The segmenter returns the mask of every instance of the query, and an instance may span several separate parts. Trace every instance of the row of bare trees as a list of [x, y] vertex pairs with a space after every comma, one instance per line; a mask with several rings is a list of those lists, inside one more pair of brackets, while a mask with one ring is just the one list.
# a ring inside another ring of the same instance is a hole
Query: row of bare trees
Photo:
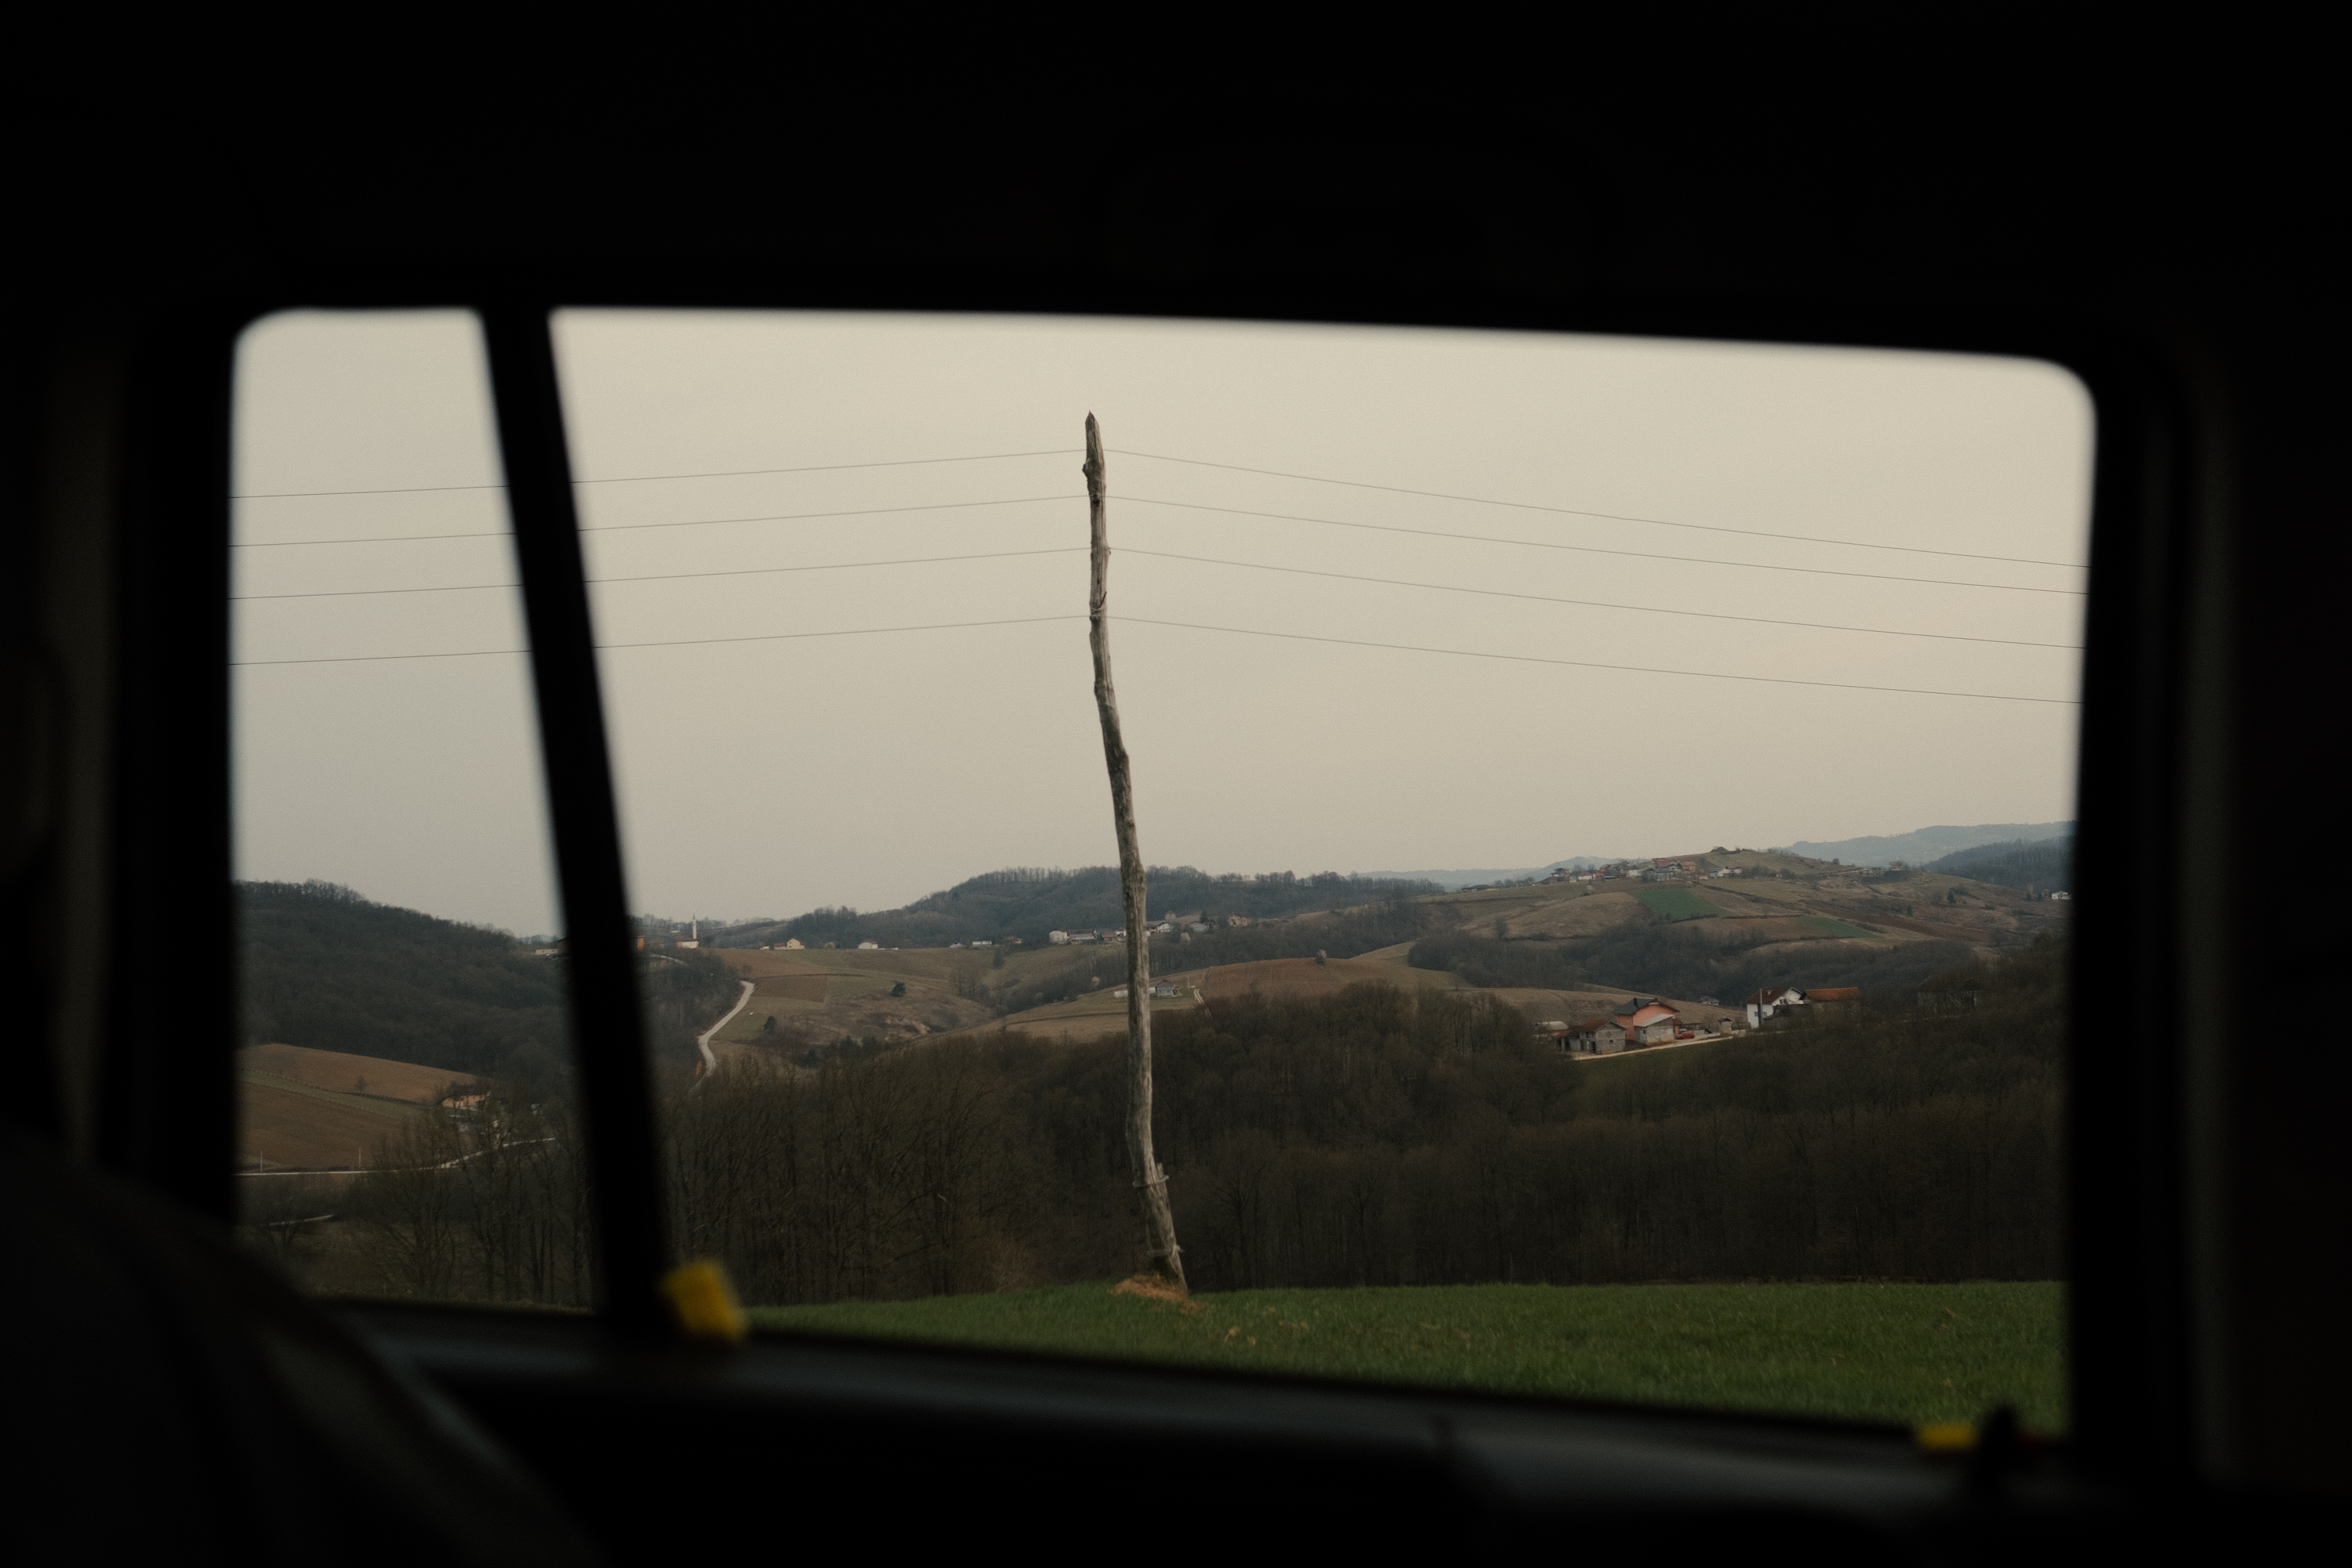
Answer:
[[[2063, 955], [2052, 944], [1983, 976], [1983, 1005], [1958, 1014], [1853, 1014], [1757, 1039], [1577, 1064], [1555, 1055], [1517, 1012], [1486, 996], [1361, 986], [1322, 999], [1234, 999], [1158, 1018], [1158, 1144], [1193, 1289], [1546, 1280], [1565, 1283], [1706, 1278], [2055, 1278], [2062, 1270]], [[980, 1041], [921, 1042], [805, 1069], [778, 1059], [734, 1064], [690, 1095], [673, 1085], [662, 1102], [674, 1233], [681, 1254], [724, 1258], [750, 1300], [785, 1303], [984, 1291], [1131, 1273], [1141, 1227], [1128, 1152], [1129, 1068], [1122, 1037], [1066, 1047], [1006, 1034]], [[497, 1098], [467, 1126], [440, 1112], [413, 1121], [342, 1203], [347, 1289], [574, 1305], [590, 1300], [588, 1224], [575, 1131], [563, 1112]]]
[[287, 1270], [320, 1289], [352, 1294], [586, 1306], [593, 1300], [593, 1252], [583, 1148], [570, 1104], [532, 1102], [501, 1087], [467, 1111], [425, 1107], [377, 1142], [359, 1176], [243, 1177], [245, 1227]]

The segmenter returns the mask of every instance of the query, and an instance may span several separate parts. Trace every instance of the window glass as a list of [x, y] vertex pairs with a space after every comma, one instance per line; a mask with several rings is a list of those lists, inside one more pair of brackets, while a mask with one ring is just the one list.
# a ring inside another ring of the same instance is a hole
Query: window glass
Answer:
[[523, 623], [478, 324], [468, 313], [293, 313], [266, 319], [245, 333], [237, 361], [233, 553], [236, 848], [243, 961], [238, 1192], [246, 1234], [305, 1286], [326, 1292], [578, 1306], [591, 1299], [588, 1222], [574, 1113], [562, 951]]
[[[581, 312], [560, 317], [558, 339], [633, 889], [642, 921], [680, 1255], [720, 1258], [770, 1329], [1000, 1345], [1217, 1367], [1908, 1422], [1969, 1419], [2011, 1403], [2034, 1427], [2063, 1427], [2062, 1025], [2092, 413], [2080, 384], [2051, 365], [1989, 358], [1457, 331], [1011, 318]], [[1108, 644], [1149, 892], [1141, 929], [1126, 918], [1088, 623], [1090, 516], [1080, 446], [1091, 413], [1108, 447]], [[1154, 1262], [1147, 1167], [1132, 1153], [1127, 984], [1136, 951], [1150, 965], [1155, 1146], [1184, 1281]]]

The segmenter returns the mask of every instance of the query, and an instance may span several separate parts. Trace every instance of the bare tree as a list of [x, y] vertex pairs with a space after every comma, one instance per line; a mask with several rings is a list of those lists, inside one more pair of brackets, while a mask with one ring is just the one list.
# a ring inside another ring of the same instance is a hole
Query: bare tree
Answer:
[[1128, 936], [1129, 1102], [1126, 1139], [1135, 1188], [1139, 1192], [1148, 1270], [1181, 1289], [1186, 1287], [1163, 1171], [1153, 1152], [1149, 942], [1145, 869], [1138, 844], [1129, 759], [1123, 742], [1111, 672], [1107, 616], [1107, 593], [1109, 551], [1107, 536], [1107, 472], [1097, 421], [1091, 413], [1087, 418], [1085, 474], [1088, 487], [1091, 547], [1090, 633], [1097, 702], [1103, 737], [1119, 852], [1124, 915]]

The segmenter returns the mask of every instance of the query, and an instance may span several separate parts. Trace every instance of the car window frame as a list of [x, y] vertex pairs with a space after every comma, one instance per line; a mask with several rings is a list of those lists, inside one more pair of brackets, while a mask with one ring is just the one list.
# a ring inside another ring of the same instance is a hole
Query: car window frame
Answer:
[[[2176, 354], [2137, 335], [2060, 320], [1918, 313], [1846, 317], [1685, 308], [1580, 310], [1559, 303], [1402, 291], [1373, 296], [1140, 284], [1063, 287], [843, 277], [688, 278], [648, 263], [624, 275], [454, 279], [318, 277], [230, 300], [181, 301], [151, 322], [130, 363], [115, 612], [122, 680], [115, 734], [111, 895], [123, 921], [191, 934], [110, 988], [98, 1143], [104, 1159], [206, 1213], [230, 1218], [236, 970], [228, 844], [227, 585], [229, 413], [236, 339], [250, 322], [284, 309], [468, 309], [483, 321], [522, 577], [565, 918], [602, 1258], [600, 1317], [620, 1337], [657, 1342], [667, 1330], [654, 1285], [666, 1254], [647, 1079], [614, 813], [551, 334], [558, 308], [940, 310], [1450, 327], [2013, 355], [2053, 363], [2083, 382], [2096, 414], [2078, 789], [2077, 900], [2068, 1084], [2070, 1445], [2087, 1474], [2181, 1478], [2195, 1469], [2188, 1210], [2199, 1173], [2182, 1155], [2198, 1145], [2183, 1088], [2199, 1069], [2179, 1039], [2098, 1029], [2092, 996], [2158, 994], [2207, 966], [2197, 927], [2159, 898], [2147, 845], [2210, 857], [2223, 826], [2197, 810], [2197, 782], [2180, 763], [2211, 720], [2186, 697], [2218, 654], [2210, 618], [2189, 615], [2202, 517], [2195, 504], [2223, 448]], [[209, 1049], [173, 1049], [145, 1025], [166, 991]]]

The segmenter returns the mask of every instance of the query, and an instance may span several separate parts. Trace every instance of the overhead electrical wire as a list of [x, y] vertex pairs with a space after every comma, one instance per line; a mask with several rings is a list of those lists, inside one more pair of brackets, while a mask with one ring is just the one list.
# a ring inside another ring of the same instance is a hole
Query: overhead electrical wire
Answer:
[[1401, 587], [1525, 600], [1541, 603], [1723, 620], [1801, 628], [2081, 651], [2080, 646], [2034, 641], [1807, 622], [1580, 599], [1362, 575], [1315, 569], [1234, 561], [1121, 546], [1113, 554], [1127, 554]]
[[1405, 487], [1275, 470], [1159, 454], [1121, 450], [1114, 455], [1238, 472], [1439, 500], [1564, 515], [1841, 546], [1920, 553], [2085, 570], [2082, 563], [1804, 535], [1721, 525], [1713, 525], [1414, 489]]
[[[1084, 614], [1073, 613], [1033, 617], [783, 634], [766, 634], [593, 645], [598, 651], [787, 640], [1022, 625], [1087, 619]], [[524, 648], [259, 660], [232, 660], [231, 668], [314, 664], [402, 661], [443, 658], [527, 656], [530, 650]]]
[[[1049, 501], [1084, 500], [1083, 494], [1018, 498], [793, 513], [581, 527], [582, 534], [740, 523], [820, 520], [836, 518], [954, 510]], [[230, 548], [247, 549], [371, 542], [399, 542], [469, 538], [509, 537], [511, 530], [499, 529], [460, 533], [239, 542]]]
[[[2078, 700], [1877, 685], [1627, 665], [1257, 630], [1117, 615], [1108, 618], [1121, 623], [1342, 646], [1613, 671], [1889, 693], [2079, 707]], [[1086, 620], [1087, 616], [1073, 613], [1033, 617], [782, 634], [759, 634], [594, 645], [599, 651], [706, 646], [1038, 624]], [[408, 661], [436, 658], [525, 656], [528, 648], [232, 661], [231, 668]]]
[[[572, 479], [574, 485], [650, 482], [726, 477], [754, 477], [781, 474], [895, 468], [1036, 457], [1077, 455], [1076, 448], [1036, 451], [779, 468], [745, 470], [708, 471], [661, 475], [622, 476]], [[408, 487], [303, 492], [260, 492], [232, 494], [231, 500], [307, 499], [370, 495], [503, 490], [505, 484], [487, 484]]]
[[1108, 617], [1120, 622], [1288, 640], [1577, 668], [1760, 683], [2079, 707], [2079, 700], [1887, 686], [1638, 666], [1400, 644], [1152, 619], [1121, 615]]
[[[1428, 499], [1568, 516], [1828, 545], [2085, 570], [2084, 563], [1809, 535], [1717, 524], [1707, 524], [1478, 496], [1233, 464], [1172, 455], [1118, 449], [1115, 456]], [[854, 463], [575, 479], [574, 485], [681, 481], [693, 479], [859, 470], [1077, 455], [1076, 449], [1064, 448]], [[316, 499], [352, 496], [504, 490], [503, 483], [295, 492], [251, 492], [232, 495], [231, 500]], [[464, 535], [430, 535], [418, 538], [467, 537]]]
[[1161, 500], [1129, 495], [1119, 498], [1127, 502], [1280, 521], [1289, 521], [1361, 530], [1631, 558], [1860, 579], [2073, 596], [2087, 596], [2085, 590], [1914, 577], [1835, 569], [1702, 558], [1496, 536], [1475, 535], [1404, 526], [1345, 521]]
[[[1129, 495], [1120, 498], [1129, 503], [1423, 537], [1742, 569], [2070, 596], [2085, 596], [2084, 590], [1916, 577], [1827, 568], [1684, 556], [1499, 536], [1473, 535], [1444, 531], [1281, 513]], [[895, 515], [1081, 500], [1073, 495], [1051, 495], [966, 501], [594, 526], [580, 529], [582, 534], [749, 523], [826, 520], [861, 516]], [[241, 542], [231, 547], [244, 549], [415, 542], [508, 536], [508, 529], [462, 533]]]
[[[1030, 556], [1087, 552], [1088, 546], [1081, 545], [926, 557], [760, 568], [740, 568], [704, 572], [584, 578], [589, 584], [639, 583], [831, 571], [1002, 559]], [[331, 597], [390, 595], [500, 589], [520, 590], [521, 584], [503, 583], [281, 594], [231, 595], [231, 603]]]
[[[2080, 645], [1810, 622], [1599, 601], [1270, 564], [1121, 546], [1112, 553], [1407, 588], [1523, 600], [1538, 603], [1850, 633], [2080, 651]], [[877, 568], [1087, 552], [1088, 546], [1059, 546], [1027, 550], [763, 568], [740, 568], [704, 572], [586, 578], [589, 584], [627, 584]], [[262, 602], [332, 597], [402, 595], [432, 593], [520, 589], [520, 583], [498, 583], [375, 589], [232, 595], [232, 602]]]

